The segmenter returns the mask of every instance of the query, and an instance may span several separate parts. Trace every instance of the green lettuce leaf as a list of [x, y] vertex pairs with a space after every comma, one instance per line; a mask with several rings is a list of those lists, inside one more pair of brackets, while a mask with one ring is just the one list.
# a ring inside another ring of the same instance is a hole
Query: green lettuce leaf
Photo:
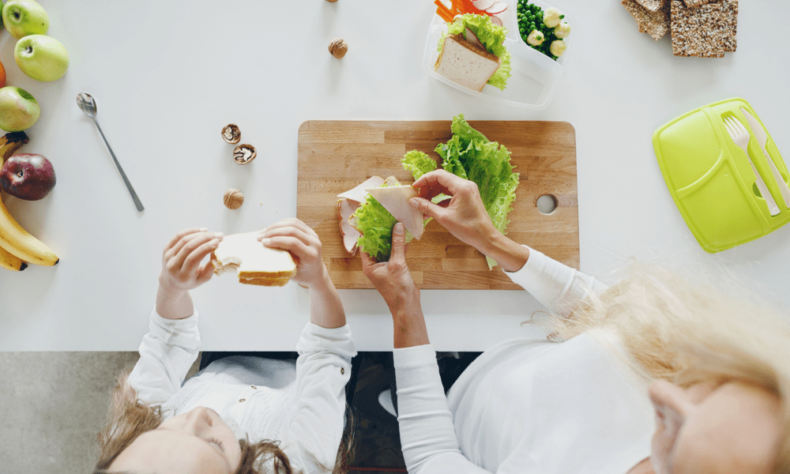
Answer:
[[[445, 170], [476, 183], [486, 210], [497, 230], [505, 234], [509, 221], [506, 217], [512, 209], [512, 205], [519, 182], [519, 174], [514, 172], [514, 168], [510, 162], [510, 153], [505, 146], [489, 141], [483, 134], [472, 128], [461, 114], [453, 118], [452, 130], [454, 134], [451, 140], [437, 146], [436, 150], [442, 157]], [[497, 264], [493, 260], [487, 259], [490, 268]]]
[[379, 262], [388, 260], [391, 250], [391, 237], [392, 229], [397, 221], [377, 200], [369, 194], [366, 199], [356, 211], [353, 216], [356, 220], [356, 227], [363, 235], [357, 239], [358, 247]]
[[[388, 261], [391, 253], [392, 239], [392, 229], [398, 220], [388, 211], [372, 196], [368, 194], [364, 201], [351, 217], [356, 220], [355, 228], [363, 235], [356, 240], [358, 247], [379, 262]], [[405, 242], [409, 243], [415, 237], [406, 229], [405, 234]], [[400, 184], [396, 182], [392, 184], [384, 183], [379, 187], [385, 187]]]
[[419, 179], [423, 175], [437, 169], [437, 165], [435, 161], [426, 154], [417, 150], [414, 150], [407, 153], [401, 160], [403, 165], [404, 169], [411, 172], [415, 181]]
[[504, 45], [507, 29], [492, 23], [490, 17], [485, 15], [466, 14], [448, 23], [448, 31], [442, 35], [438, 45], [438, 51], [442, 50], [446, 36], [456, 34], [465, 34], [466, 27], [473, 32], [486, 50], [500, 58], [501, 65], [487, 83], [504, 91], [512, 70], [511, 56]]

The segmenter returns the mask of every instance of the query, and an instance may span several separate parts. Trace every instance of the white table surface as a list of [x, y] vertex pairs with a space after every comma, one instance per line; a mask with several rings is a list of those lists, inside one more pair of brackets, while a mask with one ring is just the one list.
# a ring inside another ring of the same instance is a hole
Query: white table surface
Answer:
[[[297, 129], [303, 121], [313, 119], [448, 120], [460, 112], [474, 120], [559, 120], [571, 122], [577, 131], [581, 256], [581, 269], [610, 282], [629, 258], [734, 280], [773, 303], [790, 304], [787, 275], [790, 267], [790, 226], [752, 243], [715, 255], [706, 254], [692, 237], [667, 191], [651, 146], [652, 131], [676, 116], [703, 105], [738, 95], [749, 100], [790, 158], [788, 83], [790, 68], [785, 22], [790, 15], [790, 1], [741, 2], [737, 52], [722, 59], [675, 58], [668, 37], [656, 42], [638, 29], [619, 1], [553, 0], [556, 6], [573, 14], [575, 42], [556, 97], [545, 111], [535, 112], [489, 104], [428, 78], [421, 66], [425, 37], [434, 6], [429, 0], [374, 1], [370, 0], [310, 1], [137, 1], [132, 4], [99, 0], [41, 1], [51, 18], [50, 34], [63, 42], [72, 55], [68, 75], [54, 83], [39, 83], [24, 76], [13, 61], [14, 39], [0, 33], [0, 59], [7, 69], [8, 83], [28, 90], [41, 102], [41, 120], [28, 131], [31, 141], [22, 151], [44, 154], [54, 163], [59, 183], [42, 202], [24, 202], [5, 195], [9, 209], [26, 228], [56, 250], [62, 262], [55, 268], [33, 266], [22, 273], [0, 272], [0, 350], [135, 350], [146, 330], [154, 299], [163, 244], [182, 227], [203, 226], [227, 233], [254, 230], [296, 213]], [[292, 350], [308, 314], [308, 293], [293, 283], [280, 290], [243, 286], [227, 275], [192, 292], [200, 314], [204, 350]], [[439, 350], [483, 350], [501, 340], [535, 332], [520, 325], [540, 305], [524, 291], [423, 291], [423, 304], [432, 341]], [[372, 289], [340, 291], [359, 350], [391, 350], [391, 320], [382, 299]], [[138, 214], [94, 126], [76, 106], [75, 96], [84, 90], [97, 98], [100, 122], [147, 210]], [[256, 145], [259, 157], [249, 166], [235, 166], [219, 131], [230, 122], [240, 125], [244, 141]], [[224, 209], [221, 195], [230, 186], [243, 190], [247, 201], [237, 212]], [[326, 51], [329, 41], [341, 36], [349, 43], [349, 54], [339, 62]]]

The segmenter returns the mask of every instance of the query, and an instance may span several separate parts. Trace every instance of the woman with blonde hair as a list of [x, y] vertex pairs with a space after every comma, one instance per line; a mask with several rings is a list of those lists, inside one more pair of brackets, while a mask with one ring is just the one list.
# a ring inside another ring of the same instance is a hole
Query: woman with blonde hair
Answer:
[[197, 357], [200, 344], [197, 313], [193, 306], [189, 291], [207, 282], [213, 275], [212, 263], [204, 259], [217, 247], [222, 236], [202, 229], [190, 229], [177, 234], [164, 249], [155, 310], [151, 313], [149, 329], [140, 346], [140, 358], [128, 377], [122, 376], [114, 392], [107, 426], [99, 435], [101, 454], [95, 472], [238, 474], [342, 473], [348, 445], [342, 442], [345, 420], [345, 387], [351, 373], [351, 360], [356, 353], [340, 299], [321, 258], [321, 243], [314, 231], [297, 219], [286, 219], [262, 231], [258, 237], [262, 245], [289, 251], [297, 262], [297, 275], [291, 279], [311, 290], [311, 315], [297, 342], [297, 362], [249, 356], [233, 356], [216, 360], [184, 383], [187, 372]]
[[[784, 317], [708, 288], [691, 285], [661, 270], [643, 267], [612, 288], [505, 237], [493, 227], [480, 199], [476, 185], [442, 170], [423, 175], [414, 185], [421, 194], [409, 203], [440, 223], [456, 237], [498, 262], [512, 280], [526, 289], [553, 313], [552, 336], [562, 343], [521, 339], [505, 341], [487, 350], [465, 370], [445, 395], [415, 286], [406, 267], [403, 226], [394, 228], [392, 255], [388, 263], [377, 263], [363, 254], [363, 269], [388, 304], [393, 315], [398, 415], [403, 452], [409, 472], [423, 474], [445, 473], [582, 474], [790, 473], [790, 329]], [[430, 198], [442, 193], [453, 197], [446, 207], [431, 204]]]

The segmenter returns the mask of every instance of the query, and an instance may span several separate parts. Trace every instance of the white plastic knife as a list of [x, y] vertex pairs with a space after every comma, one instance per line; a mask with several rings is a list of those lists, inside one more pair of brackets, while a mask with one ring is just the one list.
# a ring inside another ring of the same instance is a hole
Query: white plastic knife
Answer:
[[767, 134], [761, 125], [743, 106], [741, 109], [749, 124], [753, 135], [760, 146], [770, 166], [773, 176], [779, 187], [786, 205], [790, 210], [790, 189], [778, 170], [774, 161], [768, 153], [766, 149], [767, 138], [768, 140]]

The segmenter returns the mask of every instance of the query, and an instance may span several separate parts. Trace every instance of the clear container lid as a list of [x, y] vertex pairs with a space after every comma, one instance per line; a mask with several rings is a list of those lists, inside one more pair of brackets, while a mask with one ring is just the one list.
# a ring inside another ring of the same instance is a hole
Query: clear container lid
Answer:
[[[435, 72], [434, 68], [439, 54], [437, 47], [443, 33], [447, 31], [447, 23], [434, 13], [428, 32], [423, 61], [423, 65], [429, 76], [468, 94], [523, 108], [538, 110], [545, 108], [550, 103], [572, 48], [573, 33], [563, 40], [567, 45], [566, 52], [556, 61], [531, 47], [523, 41], [519, 34], [517, 22], [517, 0], [500, 0], [508, 5], [507, 10], [499, 16], [508, 31], [505, 40], [505, 46], [511, 54], [512, 74], [504, 91], [488, 84], [479, 92], [458, 84]], [[529, 1], [545, 10], [552, 6], [538, 1]], [[566, 13], [561, 11], [565, 20], [574, 28], [574, 23]]]

